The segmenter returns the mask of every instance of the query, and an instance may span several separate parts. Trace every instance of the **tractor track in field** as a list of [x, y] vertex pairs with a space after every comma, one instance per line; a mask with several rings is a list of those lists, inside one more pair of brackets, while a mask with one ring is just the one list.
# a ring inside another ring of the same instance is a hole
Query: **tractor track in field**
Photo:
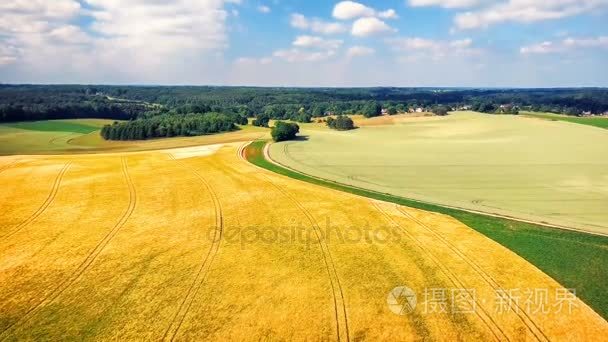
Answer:
[[16, 159], [5, 165], [1, 167], [0, 168], [0, 174], [16, 165], [17, 164], [18, 164], [23, 160]]
[[93, 249], [86, 258], [71, 275], [54, 288], [51, 293], [44, 298], [33, 307], [28, 310], [24, 315], [5, 329], [0, 335], [0, 340], [7, 340], [9, 331], [24, 324], [28, 321], [38, 312], [47, 305], [51, 303], [69, 288], [92, 264], [107, 245], [124, 225], [132, 214], [137, 203], [137, 194], [133, 183], [128, 172], [127, 157], [122, 156], [122, 169], [129, 192], [129, 203], [127, 209], [114, 226], [98, 244]]
[[[383, 209], [374, 201], [370, 201], [371, 203], [381, 215], [385, 217], [388, 221], [401, 230], [425, 253], [430, 257], [428, 258], [434, 262], [439, 269], [449, 280], [455, 287], [462, 289], [467, 289], [463, 282], [452, 272], [430, 251], [426, 249], [422, 243], [400, 224], [396, 221]], [[481, 311], [482, 315], [478, 310], [474, 310], [476, 314], [480, 319], [488, 328], [495, 337], [497, 341], [511, 341], [505, 333], [503, 329], [499, 326], [476, 298], [472, 296], [475, 300], [476, 305]], [[469, 290], [466, 291], [470, 294]]]
[[72, 161], [65, 164], [56, 177], [50, 192], [45, 200], [41, 206], [31, 215], [25, 220], [19, 224], [10, 232], [1, 237], [0, 236], [0, 241], [4, 241], [5, 239], [9, 238], [27, 226], [38, 218], [51, 205], [55, 198], [60, 187], [63, 178], [65, 174], [72, 164]]
[[[294, 203], [305, 215], [313, 227], [318, 242], [320, 246], [332, 290], [332, 294], [334, 306], [334, 312], [336, 323], [336, 332], [337, 340], [341, 342], [340, 327], [340, 311], [342, 312], [343, 316], [345, 332], [346, 332], [346, 340], [350, 342], [350, 333], [348, 325], [348, 318], [344, 296], [341, 284], [329, 248], [324, 242], [320, 233], [320, 228], [314, 218], [306, 208], [301, 205], [297, 200], [286, 191], [277, 185], [264, 173], [259, 174], [264, 177], [266, 181]], [[248, 162], [244, 154], [245, 148], [251, 143], [249, 142], [240, 146], [237, 152], [238, 157], [245, 162], [265, 172], [269, 171], [253, 164]], [[338, 304], [338, 298], [340, 298], [340, 304]], [[336, 286], [339, 289], [337, 294]], [[334, 276], [336, 280], [334, 284]]]
[[288, 192], [277, 185], [265, 174], [261, 174], [266, 180], [270, 184], [295, 204], [298, 209], [306, 216], [312, 226], [321, 250], [331, 286], [334, 305], [334, 312], [336, 321], [337, 335], [337, 340], [341, 342], [342, 338], [340, 333], [341, 329], [341, 321], [340, 316], [343, 315], [344, 327], [346, 341], [350, 341], [350, 333], [348, 323], [348, 318], [343, 290], [332, 255], [322, 236], [320, 227], [310, 212]]
[[223, 210], [221, 204], [217, 195], [209, 183], [197, 170], [178, 160], [172, 154], [168, 154], [171, 160], [180, 164], [183, 168], [192, 172], [204, 185], [207, 189], [210, 195], [214, 205], [215, 215], [215, 229], [212, 244], [201, 263], [197, 272], [196, 276], [188, 290], [164, 335], [162, 339], [173, 341], [176, 337], [200, 289], [207, 279], [212, 264], [219, 251], [224, 229], [223, 216]]
[[[498, 282], [472, 259], [446, 239], [427, 225], [419, 220], [396, 204], [395, 206], [397, 210], [410, 220], [431, 233], [447, 246], [452, 251], [457, 255], [479, 275], [491, 287], [496, 291], [503, 289]], [[509, 307], [528, 329], [538, 341], [550, 341], [550, 340], [520, 305], [509, 296], [508, 299], [512, 303], [514, 303], [516, 307], [509, 305]], [[519, 313], [523, 311], [523, 316]]]

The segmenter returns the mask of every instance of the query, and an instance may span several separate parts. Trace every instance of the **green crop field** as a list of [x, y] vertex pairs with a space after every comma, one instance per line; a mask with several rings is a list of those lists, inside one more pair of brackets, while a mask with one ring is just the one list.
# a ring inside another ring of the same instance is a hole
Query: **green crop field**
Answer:
[[556, 114], [548, 113], [522, 112], [521, 114], [526, 116], [550, 120], [559, 121], [563, 121], [591, 126], [608, 129], [608, 117], [576, 117]]
[[142, 141], [104, 141], [99, 133], [102, 126], [111, 123], [115, 120], [91, 119], [74, 119], [72, 120], [49, 120], [43, 121], [10, 123], [0, 124], [0, 155], [35, 154], [61, 154], [140, 151], [168, 148], [194, 146], [257, 139], [268, 133], [267, 129], [249, 126], [242, 127], [238, 131], [204, 136], [171, 138]]
[[70, 140], [89, 134], [95, 134], [104, 125], [112, 122], [111, 120], [89, 119], [76, 119], [72, 120], [52, 120], [29, 122], [21, 122], [0, 124], [0, 155], [15, 154], [39, 154], [58, 153], [62, 151], [77, 149], [78, 147], [70, 144]]
[[417, 118], [397, 124], [362, 128], [347, 132], [308, 129], [303, 127], [302, 133], [307, 139], [271, 145], [270, 154], [277, 162], [310, 175], [376, 191], [440, 204], [492, 213], [602, 233], [608, 233], [608, 211], [608, 161], [602, 157], [608, 155], [608, 132], [594, 127], [514, 116], [499, 116], [463, 112], [444, 117]]

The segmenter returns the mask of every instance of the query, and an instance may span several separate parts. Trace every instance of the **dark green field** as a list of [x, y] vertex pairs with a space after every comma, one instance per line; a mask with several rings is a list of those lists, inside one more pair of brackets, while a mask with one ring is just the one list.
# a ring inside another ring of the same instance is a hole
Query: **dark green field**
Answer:
[[544, 119], [558, 121], [563, 121], [580, 124], [592, 126], [601, 128], [608, 129], [608, 117], [579, 117], [562, 115], [546, 113], [523, 112], [520, 114], [527, 116]]
[[248, 146], [246, 152], [247, 159], [255, 165], [292, 178], [358, 195], [420, 209], [449, 215], [515, 252], [555, 279], [565, 287], [576, 289], [576, 294], [602, 316], [608, 319], [608, 299], [605, 294], [605, 281], [608, 277], [608, 269], [604, 266], [608, 264], [608, 238], [584, 233], [557, 229], [511, 220], [482, 215], [425, 203], [404, 198], [353, 187], [308, 176], [279, 166], [265, 159], [263, 152], [266, 141], [256, 141]]
[[[100, 129], [100, 124], [95, 123], [91, 120], [91, 124], [84, 120], [80, 122], [61, 120], [48, 120], [46, 121], [20, 122], [4, 124], [4, 126], [10, 127], [23, 130], [46, 132], [60, 132], [73, 133], [88, 134]], [[108, 123], [101, 120], [97, 120], [104, 124]]]

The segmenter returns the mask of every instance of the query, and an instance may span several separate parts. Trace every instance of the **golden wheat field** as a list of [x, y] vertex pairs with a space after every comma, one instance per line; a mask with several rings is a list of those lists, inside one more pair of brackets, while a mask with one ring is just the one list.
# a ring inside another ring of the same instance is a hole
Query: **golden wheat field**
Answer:
[[243, 142], [148, 152], [85, 155], [0, 157], [0, 340], [354, 340], [490, 340], [531, 341], [599, 339], [608, 335], [608, 322], [524, 259], [450, 217], [359, 197], [292, 180], [248, 164], [240, 155]]

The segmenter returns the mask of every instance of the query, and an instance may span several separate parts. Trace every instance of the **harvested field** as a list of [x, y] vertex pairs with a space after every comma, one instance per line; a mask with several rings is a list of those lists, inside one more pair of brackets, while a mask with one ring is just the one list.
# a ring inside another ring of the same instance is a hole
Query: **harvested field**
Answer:
[[[0, 339], [17, 340], [98, 339], [259, 340], [266, 339], [323, 340], [506, 339], [512, 340], [599, 339], [608, 333], [608, 323], [581, 301], [573, 298], [558, 283], [512, 252], [448, 216], [372, 200], [304, 183], [256, 168], [239, 157], [239, 142], [199, 150], [185, 149], [120, 154], [0, 157], [0, 200], [3, 210], [0, 226]], [[405, 285], [417, 295], [417, 305], [386, 301], [392, 289]], [[539, 291], [547, 295], [531, 300], [526, 295]]]

